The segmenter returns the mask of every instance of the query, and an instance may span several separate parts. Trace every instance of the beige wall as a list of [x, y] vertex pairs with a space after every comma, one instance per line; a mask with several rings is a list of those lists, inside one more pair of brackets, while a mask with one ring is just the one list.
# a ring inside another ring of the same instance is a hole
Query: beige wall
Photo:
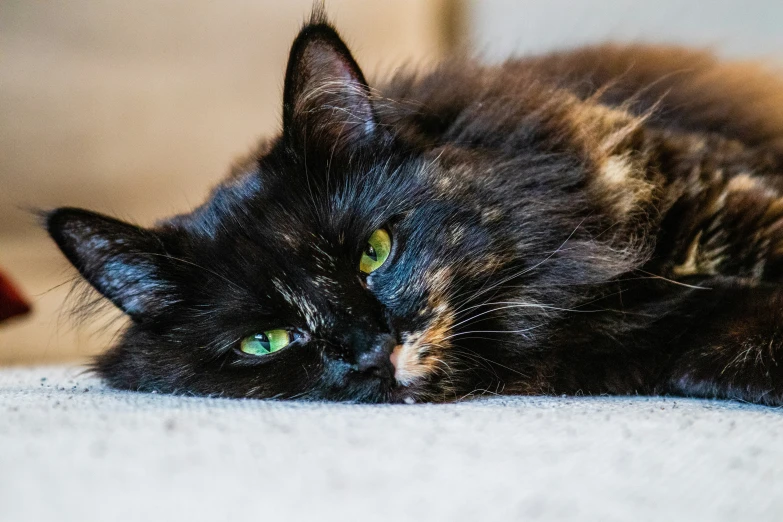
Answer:
[[[3, 0], [0, 4], [0, 263], [33, 299], [36, 310], [32, 317], [0, 326], [0, 364], [64, 360], [87, 355], [106, 346], [108, 333], [95, 336], [92, 328], [74, 330], [68, 317], [60, 315], [67, 286], [58, 286], [71, 276], [66, 264], [36, 226], [24, 207], [83, 206], [142, 222], [189, 208], [199, 203], [210, 186], [221, 177], [234, 157], [247, 151], [259, 136], [275, 131], [278, 124], [283, 73], [288, 47], [313, 3], [309, 0], [136, 1], [103, 0], [33, 1]], [[403, 62], [436, 60], [444, 50], [443, 24], [445, 0], [335, 0], [328, 2], [328, 11], [367, 73], [386, 71]]]
[[567, 48], [609, 40], [663, 43], [710, 48], [722, 56], [731, 58], [768, 60], [777, 67], [783, 59], [783, 3], [779, 0], [726, 1], [704, 0], [502, 0], [467, 0], [466, 15], [471, 19], [464, 33], [475, 49], [480, 50], [485, 59], [501, 60], [515, 53], [544, 52], [559, 48]]

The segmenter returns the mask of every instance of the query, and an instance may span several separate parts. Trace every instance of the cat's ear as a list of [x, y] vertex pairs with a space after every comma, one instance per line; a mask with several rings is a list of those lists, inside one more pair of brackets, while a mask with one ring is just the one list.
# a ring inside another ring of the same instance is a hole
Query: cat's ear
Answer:
[[96, 213], [76, 208], [59, 208], [47, 214], [45, 225], [50, 235], [70, 262], [93, 287], [137, 322], [153, 316], [164, 308], [172, 300], [171, 285], [164, 276], [167, 258], [160, 239], [151, 231]]
[[302, 29], [292, 46], [287, 67], [284, 90], [283, 122], [284, 132], [289, 138], [310, 137], [353, 142], [366, 140], [376, 132], [377, 124], [371, 101], [369, 88], [359, 67], [347, 47], [333, 28], [317, 15], [313, 21]]

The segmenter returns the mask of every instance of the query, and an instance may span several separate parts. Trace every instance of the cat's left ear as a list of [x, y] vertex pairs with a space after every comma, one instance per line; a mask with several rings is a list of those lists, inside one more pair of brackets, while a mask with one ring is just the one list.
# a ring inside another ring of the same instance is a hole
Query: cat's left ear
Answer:
[[376, 131], [377, 123], [370, 98], [369, 88], [359, 67], [345, 44], [334, 29], [323, 20], [316, 20], [303, 28], [292, 45], [285, 77], [283, 117], [284, 134], [291, 139], [308, 138], [346, 141], [354, 143], [368, 140]]

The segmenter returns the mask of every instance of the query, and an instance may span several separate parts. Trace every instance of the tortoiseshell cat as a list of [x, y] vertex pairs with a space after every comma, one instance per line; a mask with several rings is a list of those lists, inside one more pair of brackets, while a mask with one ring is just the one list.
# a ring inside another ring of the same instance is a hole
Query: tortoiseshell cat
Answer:
[[112, 386], [135, 390], [242, 397], [381, 402], [452, 401], [479, 394], [666, 394], [737, 399], [783, 405], [783, 154], [783, 84], [751, 67], [720, 64], [707, 55], [672, 48], [604, 46], [487, 66], [455, 59], [424, 75], [401, 74], [372, 89], [334, 29], [318, 13], [294, 40], [285, 77], [282, 132], [235, 169], [200, 208], [145, 229], [84, 210], [63, 207], [46, 215], [46, 226], [60, 248], [88, 282], [132, 319], [118, 344], [97, 359], [95, 369]]

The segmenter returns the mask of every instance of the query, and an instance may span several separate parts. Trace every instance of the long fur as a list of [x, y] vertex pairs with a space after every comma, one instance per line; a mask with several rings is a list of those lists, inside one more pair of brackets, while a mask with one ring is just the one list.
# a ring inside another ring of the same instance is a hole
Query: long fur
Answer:
[[[293, 42], [283, 91], [283, 130], [237, 164], [201, 207], [147, 230], [79, 209], [58, 209], [47, 216], [48, 231], [83, 277], [132, 319], [118, 343], [96, 360], [95, 370], [111, 384], [121, 388], [242, 397], [381, 402], [450, 401], [485, 393], [657, 393], [734, 398], [769, 404], [783, 404], [781, 289], [783, 245], [783, 83], [753, 65], [720, 63], [708, 54], [667, 47], [603, 46], [515, 60], [491, 67], [466, 59], [453, 59], [426, 73], [403, 73], [371, 86], [334, 29], [317, 13]], [[238, 351], [242, 338], [281, 326], [302, 334], [291, 346], [262, 358]], [[386, 264], [368, 276], [358, 273], [358, 259], [371, 233], [380, 227], [392, 234], [393, 250]], [[394, 351], [377, 356], [381, 340], [395, 338]], [[376, 356], [369, 372], [357, 362]]]

